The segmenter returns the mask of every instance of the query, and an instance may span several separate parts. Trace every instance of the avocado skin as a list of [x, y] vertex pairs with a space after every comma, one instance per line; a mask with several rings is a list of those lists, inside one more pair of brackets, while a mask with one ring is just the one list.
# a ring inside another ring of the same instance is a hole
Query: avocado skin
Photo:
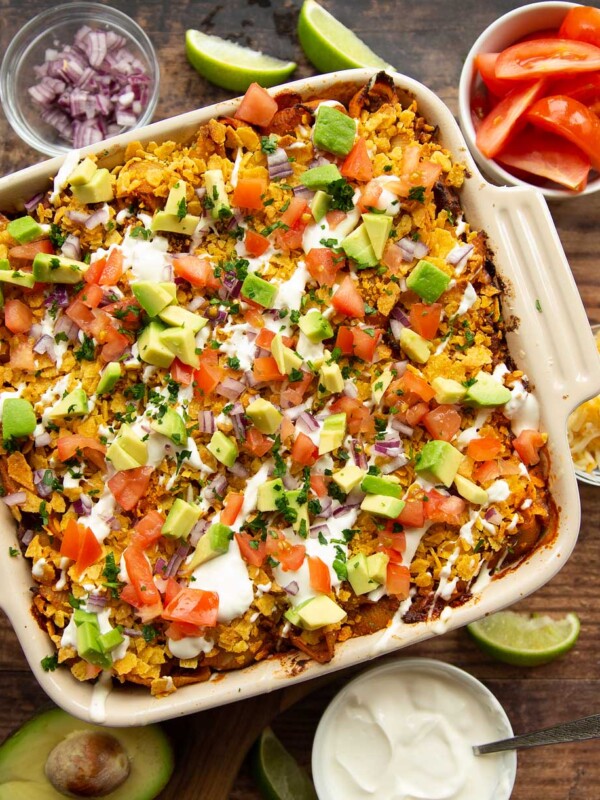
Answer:
[[174, 758], [171, 744], [160, 726], [156, 725], [134, 728], [123, 728], [117, 729], [94, 725], [76, 719], [61, 709], [53, 708], [41, 712], [29, 720], [0, 746], [0, 800], [64, 800], [64, 796], [54, 789], [44, 774], [45, 761], [51, 750], [68, 735], [77, 731], [90, 730], [113, 735], [129, 754], [131, 771], [126, 781], [119, 788], [104, 797], [109, 800], [154, 800], [168, 783], [174, 769]]

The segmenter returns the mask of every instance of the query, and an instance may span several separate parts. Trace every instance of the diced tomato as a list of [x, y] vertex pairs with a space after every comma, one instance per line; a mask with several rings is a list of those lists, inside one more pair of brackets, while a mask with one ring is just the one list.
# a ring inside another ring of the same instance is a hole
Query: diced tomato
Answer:
[[293, 197], [290, 202], [289, 206], [287, 208], [282, 214], [280, 218], [281, 223], [291, 228], [301, 219], [302, 215], [308, 211], [308, 205], [304, 199], [297, 197]]
[[472, 477], [476, 483], [483, 484], [493, 481], [499, 476], [500, 472], [497, 461], [493, 460], [489, 460], [478, 464], [473, 470]]
[[281, 423], [280, 434], [282, 442], [287, 442], [295, 433], [295, 428], [294, 424], [288, 417], [284, 416]]
[[312, 278], [322, 285], [330, 287], [334, 285], [337, 272], [345, 266], [345, 259], [338, 255], [328, 248], [312, 248], [306, 256], [305, 261], [308, 271]]
[[94, 321], [95, 317], [90, 308], [89, 308], [80, 300], [76, 299], [65, 311], [66, 315], [82, 329], [86, 332]]
[[112, 248], [106, 260], [106, 264], [103, 270], [99, 280], [100, 285], [107, 286], [116, 285], [123, 274], [123, 254], [121, 250], [116, 248]]
[[249, 533], [242, 532], [234, 534], [236, 540], [239, 547], [242, 558], [250, 565], [258, 567], [262, 566], [267, 555], [265, 542], [253, 538]]
[[84, 274], [84, 281], [89, 284], [99, 284], [100, 278], [106, 265], [106, 258], [103, 257], [96, 260], [89, 265], [88, 268]]
[[353, 435], [361, 433], [369, 434], [374, 434], [374, 423], [373, 418], [369, 410], [360, 399], [341, 396], [331, 405], [331, 413], [346, 413], [346, 419], [348, 432]]
[[33, 339], [16, 336], [10, 341], [10, 358], [8, 366], [13, 369], [33, 372], [36, 368], [35, 359], [33, 351]]
[[556, 38], [550, 39], [538, 39], [515, 44], [500, 53], [495, 68], [496, 76], [501, 79], [524, 80], [552, 75], [561, 75], [592, 71], [600, 69], [600, 48], [588, 43]]
[[365, 139], [360, 136], [356, 141], [352, 149], [342, 164], [340, 171], [342, 175], [348, 179], [367, 182], [373, 178], [373, 169]]
[[362, 329], [354, 326], [352, 329], [353, 339], [353, 352], [356, 357], [366, 362], [371, 363], [375, 355], [376, 349], [382, 334], [381, 329], [371, 328]]
[[408, 369], [399, 380], [400, 388], [406, 393], [413, 393], [419, 396], [426, 403], [433, 399], [435, 395], [435, 391], [425, 379]]
[[280, 562], [281, 566], [284, 571], [295, 571], [300, 568], [304, 560], [306, 552], [305, 546], [300, 544], [294, 545], [286, 539], [284, 535], [280, 532], [276, 537], [269, 533], [266, 539], [266, 551], [268, 555], [272, 555], [276, 560]]
[[185, 279], [192, 285], [200, 288], [212, 290], [218, 290], [221, 285], [219, 279], [215, 277], [213, 269], [209, 260], [205, 258], [201, 258], [191, 255], [174, 258], [173, 260], [174, 272], [176, 276]]
[[77, 523], [75, 519], [70, 518], [67, 523], [60, 549], [61, 555], [76, 561], [76, 571], [80, 573], [99, 559], [102, 554], [102, 547], [90, 529], [82, 524]]
[[553, 134], [544, 132], [528, 126], [525, 130], [515, 136], [497, 156], [498, 161], [509, 168], [522, 171], [554, 181], [574, 191], [582, 191], [586, 187], [591, 164], [589, 157], [569, 141]]
[[132, 510], [145, 495], [148, 489], [151, 475], [154, 467], [146, 466], [133, 469], [119, 471], [109, 480], [107, 484], [115, 499], [123, 509], [127, 511]]
[[170, 367], [170, 374], [172, 379], [183, 386], [189, 386], [192, 382], [194, 369], [190, 366], [182, 363], [178, 358], [175, 358]]
[[129, 604], [137, 607], [139, 604], [139, 599], [138, 594], [133, 584], [126, 584], [120, 589], [119, 593], [120, 599]]
[[162, 614], [163, 618], [177, 622], [181, 622], [201, 627], [213, 627], [217, 626], [218, 616], [219, 598], [216, 592], [197, 589], [183, 588], [165, 608]]
[[309, 577], [311, 588], [315, 591], [320, 592], [325, 594], [329, 594], [331, 590], [331, 580], [329, 568], [325, 562], [321, 558], [308, 555], [307, 558], [309, 569]]
[[459, 412], [451, 405], [440, 405], [428, 412], [423, 418], [423, 424], [433, 438], [450, 442], [460, 429], [462, 418]]
[[362, 193], [357, 205], [361, 213], [377, 207], [377, 204], [382, 192], [383, 187], [378, 183], [374, 181], [370, 181], [362, 190]]
[[305, 466], [312, 466], [318, 458], [318, 449], [313, 443], [311, 439], [304, 433], [300, 432], [294, 442], [291, 453], [292, 460], [296, 463]]
[[165, 606], [169, 605], [181, 591], [183, 587], [181, 585], [176, 579], [170, 577], [166, 580], [166, 584], [164, 590], [164, 602]]
[[202, 636], [205, 631], [204, 627], [201, 627], [182, 622], [172, 622], [165, 630], [165, 635], [170, 639], [177, 641], [189, 637], [193, 637]]
[[244, 321], [249, 324], [253, 327], [259, 329], [264, 328], [265, 323], [261, 313], [261, 309], [250, 307], [243, 311]]
[[104, 456], [106, 452], [106, 446], [93, 438], [75, 434], [60, 437], [57, 441], [57, 452], [59, 460], [64, 462], [76, 456], [79, 458], [84, 458], [91, 461], [100, 469], [105, 469], [105, 463]]
[[100, 355], [101, 359], [106, 363], [120, 360], [130, 346], [131, 342], [125, 334], [109, 329], [106, 343], [103, 346]]
[[244, 96], [235, 114], [235, 118], [243, 120], [259, 127], [264, 127], [269, 125], [278, 109], [277, 103], [266, 90], [257, 83], [251, 83]]
[[267, 237], [252, 230], [248, 229], [244, 241], [247, 252], [253, 257], [259, 257], [269, 248], [270, 243]]
[[218, 364], [219, 356], [219, 352], [210, 347], [205, 347], [203, 351], [199, 355], [199, 359], [201, 366], [202, 364], [214, 366]]
[[514, 82], [497, 78], [495, 72], [495, 66], [500, 53], [479, 53], [475, 58], [475, 63], [478, 70], [484, 83], [488, 89], [494, 96], [498, 98], [502, 97], [515, 88]]
[[384, 531], [379, 531], [378, 536], [379, 542], [384, 548], [389, 549], [401, 554], [406, 550], [406, 534], [402, 531], [394, 531], [394, 526], [398, 524], [395, 521], [385, 525]]
[[221, 513], [220, 520], [224, 525], [231, 526], [235, 521], [243, 505], [244, 498], [243, 494], [230, 492], [226, 498]]
[[162, 602], [159, 592], [153, 581], [153, 575], [151, 566], [142, 548], [134, 545], [129, 545], [124, 551], [123, 555], [128, 576], [136, 591], [139, 605], [151, 606]]
[[332, 298], [331, 303], [340, 314], [361, 319], [365, 317], [365, 306], [364, 301], [358, 290], [354, 281], [350, 275], [346, 275], [339, 288]]
[[515, 130], [525, 123], [524, 114], [542, 94], [545, 89], [546, 84], [543, 79], [516, 88], [505, 96], [488, 114], [477, 131], [476, 140], [477, 146], [486, 157], [493, 158], [499, 153]]
[[387, 566], [386, 581], [386, 589], [388, 593], [397, 596], [401, 599], [405, 599], [409, 596], [410, 586], [410, 572], [408, 567], [389, 562]]
[[270, 356], [260, 357], [255, 359], [253, 369], [253, 375], [256, 381], [260, 383], [265, 382], [277, 382], [285, 380], [286, 376], [279, 371], [277, 364], [274, 358]]
[[345, 326], [341, 326], [338, 328], [335, 346], [340, 349], [343, 355], [353, 355], [353, 346], [354, 344], [353, 329]]
[[502, 443], [497, 437], [491, 436], [472, 439], [469, 443], [465, 453], [476, 461], [487, 461], [496, 458], [502, 450]]
[[156, 510], [151, 510], [135, 524], [134, 528], [135, 532], [132, 538], [132, 543], [144, 549], [155, 543], [162, 535], [161, 531], [165, 521], [165, 517]]
[[422, 422], [422, 421], [429, 411], [429, 405], [424, 402], [417, 402], [406, 410], [404, 414], [404, 420], [407, 425], [414, 427]]
[[419, 303], [414, 303], [410, 310], [410, 318], [411, 326], [416, 333], [429, 340], [433, 340], [437, 335], [441, 317], [442, 307], [441, 303], [434, 303], [430, 305]]
[[298, 381], [283, 384], [281, 392], [280, 400], [282, 408], [289, 408], [300, 404], [303, 400], [305, 394], [313, 384], [314, 376], [312, 372], [302, 372], [303, 377]]
[[196, 392], [201, 395], [207, 395], [211, 394], [224, 378], [225, 374], [225, 370], [216, 364], [206, 363], [201, 362], [200, 367], [193, 372]]
[[140, 328], [142, 321], [142, 309], [137, 300], [133, 296], [104, 306], [102, 310], [112, 317], [118, 324], [118, 328], [124, 328], [131, 331], [135, 331]]
[[424, 506], [423, 500], [407, 500], [403, 509], [396, 521], [407, 527], [415, 527], [419, 528], [423, 526], [425, 517]]
[[540, 460], [539, 450], [545, 444], [545, 436], [536, 430], [525, 429], [519, 435], [512, 443], [515, 450], [525, 465], [530, 466], [536, 465]]
[[90, 284], [78, 294], [77, 299], [84, 303], [89, 308], [97, 308], [104, 297], [104, 293], [101, 287], [96, 284]]
[[286, 252], [303, 248], [302, 247], [303, 237], [303, 232], [307, 223], [297, 222], [294, 227], [286, 231], [278, 230], [275, 234], [276, 247]]
[[347, 218], [348, 214], [340, 210], [333, 210], [327, 212], [326, 216], [326, 220], [327, 224], [331, 230], [335, 230], [340, 223]]
[[273, 446], [273, 441], [264, 434], [253, 427], [251, 427], [247, 430], [245, 440], [242, 445], [245, 450], [251, 454], [259, 458], [265, 455]]
[[582, 150], [589, 158], [594, 169], [600, 170], [600, 118], [583, 104], [568, 97], [560, 96], [544, 97], [531, 106], [526, 116], [528, 121], [536, 126], [562, 136]]
[[[255, 340], [255, 344], [262, 349], [270, 350], [272, 342], [276, 334], [272, 331], [265, 327], [260, 330], [260, 331]], [[293, 347], [294, 341], [292, 337], [282, 336], [283, 344], [289, 347]]]
[[4, 313], [5, 324], [9, 331], [16, 334], [28, 333], [31, 328], [33, 323], [33, 313], [27, 305], [18, 299], [12, 299], [5, 302]]
[[311, 489], [317, 496], [321, 498], [327, 496], [327, 487], [325, 483], [324, 476], [320, 474], [311, 473], [310, 478], [310, 483]]
[[30, 263], [34, 260], [35, 256], [39, 253], [53, 254], [55, 252], [52, 243], [49, 239], [41, 239], [37, 241], [15, 246], [9, 249], [8, 254], [9, 261], [14, 265], [14, 262]]
[[448, 524], [455, 525], [459, 524], [461, 515], [465, 508], [466, 504], [464, 500], [455, 496], [448, 496], [444, 495], [433, 489], [426, 493], [427, 500], [424, 503], [424, 510], [426, 518], [434, 522], [444, 522]]
[[570, 9], [567, 13], [561, 25], [558, 35], [562, 38], [581, 41], [600, 47], [600, 9], [589, 6], [577, 6]]
[[264, 208], [263, 196], [267, 189], [267, 184], [266, 180], [259, 178], [240, 178], [235, 186], [232, 198], [232, 203], [235, 207], [256, 210], [260, 210]]

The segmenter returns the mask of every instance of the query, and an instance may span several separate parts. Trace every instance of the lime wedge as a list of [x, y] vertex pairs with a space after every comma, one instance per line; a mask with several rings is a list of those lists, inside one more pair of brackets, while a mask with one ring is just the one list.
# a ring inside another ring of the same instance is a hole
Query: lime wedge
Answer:
[[186, 33], [186, 52], [189, 62], [201, 75], [220, 87], [235, 91], [244, 92], [253, 81], [265, 87], [274, 86], [284, 81], [296, 67], [296, 62], [281, 60], [213, 35], [208, 35], [190, 28]]
[[547, 663], [568, 652], [576, 643], [580, 629], [580, 621], [575, 613], [570, 613], [559, 620], [546, 615], [518, 613], [513, 611], [502, 611], [467, 626], [470, 634], [484, 652], [499, 660], [513, 665], [531, 667]]
[[252, 759], [253, 773], [259, 788], [264, 797], [268, 800], [317, 800], [317, 796], [313, 786], [307, 774], [285, 748], [270, 728], [266, 728], [261, 734], [254, 747]]
[[360, 39], [314, 0], [305, 0], [300, 13], [297, 32], [301, 44], [308, 59], [322, 72], [328, 72], [357, 67], [374, 67], [382, 69], [391, 68], [388, 64], [378, 56]]

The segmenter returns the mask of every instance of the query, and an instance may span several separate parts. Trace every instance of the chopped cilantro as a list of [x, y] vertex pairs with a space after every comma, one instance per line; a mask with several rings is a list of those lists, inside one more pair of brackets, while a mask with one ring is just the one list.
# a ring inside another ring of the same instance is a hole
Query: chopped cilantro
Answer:
[[60, 227], [56, 223], [51, 223], [49, 237], [51, 241], [55, 248], [60, 248], [64, 243], [67, 237], [67, 234], [63, 233]]
[[75, 358], [79, 361], [85, 360], [90, 361], [94, 361], [95, 357], [95, 346], [93, 338], [85, 334], [83, 340], [79, 349], [74, 351]]
[[40, 663], [44, 671], [48, 672], [57, 670], [58, 664], [58, 654], [54, 654], [49, 656], [42, 658]]
[[69, 594], [69, 596], [68, 600], [69, 604], [72, 608], [77, 609], [81, 608], [84, 603], [84, 601], [75, 597], [73, 594]]
[[333, 210], [349, 211], [354, 208], [353, 199], [355, 189], [343, 178], [328, 183], [326, 192], [332, 196], [330, 207]]
[[142, 637], [148, 644], [156, 639], [158, 635], [158, 631], [151, 625], [142, 625]]
[[539, 299], [537, 298], [536, 297], [535, 306], [537, 311], [541, 313], [542, 313], [542, 307]]
[[273, 154], [277, 149], [278, 145], [276, 140], [273, 135], [261, 137], [261, 149], [263, 153], [268, 154]]
[[335, 482], [331, 482], [328, 487], [327, 491], [329, 496], [343, 504], [348, 496]]
[[47, 505], [45, 501], [40, 501], [39, 512], [41, 519], [43, 525], [47, 526], [49, 523], [49, 515], [47, 509]]
[[10, 558], [14, 558], [18, 556], [20, 552], [17, 548], [11, 547], [9, 546], [8, 550]]
[[140, 225], [133, 228], [129, 230], [129, 236], [133, 238], [140, 238], [146, 240], [151, 240], [153, 236], [152, 231]]
[[239, 370], [240, 368], [240, 362], [238, 357], [230, 357], [228, 358], [227, 359], [227, 363], [230, 368], [235, 370]]
[[425, 188], [422, 186], [416, 186], [411, 188], [409, 191], [408, 198], [410, 200], [417, 201], [424, 204], [425, 198]]
[[178, 220], [182, 220], [187, 214], [187, 202], [184, 196], [179, 202], [177, 208], [177, 213], [176, 213]]
[[302, 380], [305, 374], [300, 370], [293, 368], [290, 372], [288, 377], [290, 382], [297, 382]]
[[118, 599], [119, 595], [118, 593], [119, 585], [118, 579], [119, 569], [115, 562], [114, 553], [110, 552], [106, 555], [105, 564], [102, 574], [106, 579], [106, 583], [104, 585], [108, 588], [110, 588], [113, 598]]

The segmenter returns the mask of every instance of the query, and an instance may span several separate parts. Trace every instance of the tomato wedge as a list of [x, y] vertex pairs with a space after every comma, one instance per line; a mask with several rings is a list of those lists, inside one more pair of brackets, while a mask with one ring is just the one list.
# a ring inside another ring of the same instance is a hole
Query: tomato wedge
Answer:
[[406, 599], [409, 595], [410, 587], [410, 572], [408, 567], [390, 562], [387, 566], [386, 583], [386, 588], [388, 593], [397, 596], [402, 599]]
[[567, 39], [580, 41], [589, 43], [600, 48], [600, 9], [588, 6], [577, 6], [569, 10], [559, 30], [559, 36]]
[[496, 63], [495, 72], [497, 79], [524, 80], [553, 75], [560, 75], [594, 71], [600, 69], [600, 48], [588, 43], [562, 39], [548, 39], [533, 40], [515, 44], [501, 52]]
[[512, 442], [514, 448], [525, 465], [530, 466], [536, 465], [540, 460], [539, 451], [545, 442], [545, 436], [536, 430], [527, 429], [522, 431], [516, 439]]
[[182, 622], [201, 627], [213, 627], [217, 625], [219, 600], [218, 593], [196, 589], [184, 588], [169, 602], [162, 614], [162, 618], [177, 622]]
[[312, 248], [306, 256], [305, 260], [308, 271], [312, 278], [317, 281], [320, 285], [333, 286], [338, 271], [345, 266], [345, 259], [327, 248]]
[[553, 82], [548, 93], [552, 95], [565, 95], [571, 98], [579, 101], [588, 106], [600, 100], [600, 71], [597, 72], [577, 74]]
[[17, 299], [12, 299], [5, 302], [4, 313], [4, 320], [6, 328], [11, 332], [17, 334], [27, 333], [31, 329], [33, 322], [33, 314], [29, 307], [21, 301]]
[[251, 230], [247, 230], [244, 242], [247, 252], [253, 257], [259, 257], [269, 248], [270, 244], [268, 238], [259, 233]]
[[268, 126], [278, 109], [277, 102], [270, 96], [268, 92], [257, 83], [252, 83], [247, 90], [235, 114], [235, 118], [240, 119], [260, 127]]
[[162, 535], [162, 528], [165, 522], [165, 517], [156, 510], [152, 510], [138, 521], [134, 527], [135, 532], [132, 538], [132, 543], [139, 546], [144, 549], [157, 541]]
[[331, 590], [331, 579], [329, 569], [327, 565], [321, 558], [308, 555], [307, 558], [309, 569], [309, 576], [311, 588], [318, 592], [328, 594]]
[[266, 454], [273, 446], [273, 441], [255, 428], [253, 426], [247, 430], [245, 440], [242, 445], [243, 449], [255, 456], [260, 458]]
[[80, 458], [83, 457], [90, 461], [100, 469], [105, 469], [105, 462], [104, 455], [106, 452], [106, 446], [93, 438], [75, 434], [60, 437], [57, 442], [57, 451], [59, 460], [63, 462], [68, 460], [76, 456]]
[[526, 115], [527, 120], [536, 126], [564, 137], [582, 150], [590, 159], [592, 165], [595, 169], [600, 170], [600, 118], [580, 102], [563, 95], [544, 97], [533, 104]]
[[373, 178], [373, 169], [365, 139], [361, 137], [359, 137], [343, 163], [340, 171], [343, 176], [349, 179], [368, 182]]
[[553, 181], [574, 191], [581, 191], [586, 187], [590, 168], [590, 160], [578, 147], [558, 136], [528, 127], [515, 137], [497, 156], [498, 162], [516, 170], [521, 170]]
[[300, 432], [293, 445], [291, 452], [291, 459], [298, 464], [305, 466], [312, 466], [318, 458], [318, 449], [313, 443], [311, 439], [304, 433]]
[[423, 419], [423, 423], [434, 439], [439, 439], [449, 442], [457, 434], [460, 429], [462, 419], [460, 414], [452, 405], [440, 405], [425, 415]]
[[467, 446], [467, 455], [477, 461], [488, 461], [497, 457], [502, 449], [502, 442], [497, 437], [491, 436], [472, 439]]
[[243, 494], [235, 493], [230, 493], [226, 498], [220, 518], [220, 522], [230, 527], [235, 521], [243, 505], [244, 498]]
[[147, 492], [151, 475], [153, 471], [153, 467], [145, 466], [118, 472], [109, 480], [107, 484], [115, 499], [123, 509], [128, 511], [133, 509]]
[[502, 97], [515, 88], [513, 81], [499, 79], [496, 75], [495, 68], [500, 53], [479, 53], [475, 59], [476, 66], [487, 89], [496, 97]]
[[429, 305], [421, 303], [414, 303], [410, 310], [410, 318], [411, 326], [415, 332], [427, 339], [432, 340], [437, 336], [439, 324], [441, 319], [442, 305], [439, 303], [434, 303]]
[[279, 532], [276, 536], [271, 533], [267, 534], [266, 545], [266, 552], [280, 562], [281, 566], [284, 571], [294, 571], [300, 568], [304, 560], [306, 552], [305, 546], [300, 544], [295, 545], [288, 541], [283, 534]]
[[545, 80], [539, 80], [534, 83], [516, 88], [502, 99], [490, 112], [485, 118], [477, 131], [476, 138], [477, 147], [487, 158], [494, 158], [501, 150], [517, 126], [524, 123], [523, 116], [527, 110], [542, 94], [546, 85]]
[[63, 537], [60, 550], [60, 554], [75, 561], [77, 571], [80, 573], [99, 559], [102, 554], [102, 547], [95, 537], [92, 531], [87, 527], [81, 524], [77, 523], [75, 519], [69, 518]]
[[358, 290], [354, 281], [350, 275], [346, 275], [339, 288], [331, 300], [333, 307], [341, 314], [348, 316], [362, 319], [365, 315], [365, 306], [364, 301]]
[[151, 566], [142, 548], [134, 545], [131, 545], [125, 549], [123, 554], [128, 576], [136, 592], [139, 605], [154, 605], [161, 602], [160, 594], [154, 582]]
[[258, 567], [262, 565], [267, 555], [265, 542], [253, 538], [249, 533], [242, 532], [234, 534], [236, 540], [239, 547], [242, 558], [249, 564]]

